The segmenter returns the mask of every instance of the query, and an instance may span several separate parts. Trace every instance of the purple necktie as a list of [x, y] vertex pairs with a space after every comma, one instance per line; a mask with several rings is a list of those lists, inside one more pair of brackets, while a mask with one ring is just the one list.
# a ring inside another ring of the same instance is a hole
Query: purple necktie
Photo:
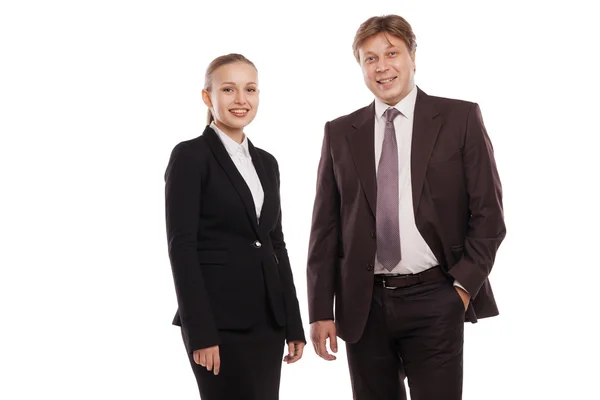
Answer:
[[385, 130], [384, 137], [377, 175], [376, 234], [377, 258], [384, 268], [391, 272], [401, 260], [399, 220], [399, 186], [398, 163], [398, 152], [396, 136], [393, 121], [401, 112], [394, 108], [388, 108], [383, 115], [385, 119]]

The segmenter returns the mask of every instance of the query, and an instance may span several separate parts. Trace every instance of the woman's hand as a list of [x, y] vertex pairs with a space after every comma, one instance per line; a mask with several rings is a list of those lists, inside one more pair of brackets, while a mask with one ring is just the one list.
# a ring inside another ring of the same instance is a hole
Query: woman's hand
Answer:
[[303, 354], [303, 349], [306, 343], [299, 341], [293, 341], [288, 343], [288, 354], [284, 357], [283, 361], [289, 364], [293, 363], [297, 361], [301, 358]]
[[212, 347], [196, 350], [193, 353], [193, 358], [196, 364], [198, 364], [205, 368], [209, 371], [213, 371], [214, 375], [218, 375], [220, 370], [220, 363], [219, 346], [214, 346]]

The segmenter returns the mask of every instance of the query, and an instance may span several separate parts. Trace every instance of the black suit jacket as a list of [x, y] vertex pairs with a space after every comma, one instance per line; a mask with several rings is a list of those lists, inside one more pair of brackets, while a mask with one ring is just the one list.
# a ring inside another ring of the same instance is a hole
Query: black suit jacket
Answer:
[[249, 329], [265, 311], [265, 295], [277, 323], [286, 327], [287, 341], [305, 340], [295, 287], [282, 231], [279, 188], [279, 171], [276, 159], [270, 154], [249, 144], [249, 151], [264, 191], [264, 199], [260, 219], [257, 220], [252, 194], [216, 133], [208, 126], [200, 137], [180, 143], [173, 149], [165, 175], [165, 199], [168, 248], [179, 308], [172, 323], [182, 327], [188, 352], [220, 344], [218, 329]]

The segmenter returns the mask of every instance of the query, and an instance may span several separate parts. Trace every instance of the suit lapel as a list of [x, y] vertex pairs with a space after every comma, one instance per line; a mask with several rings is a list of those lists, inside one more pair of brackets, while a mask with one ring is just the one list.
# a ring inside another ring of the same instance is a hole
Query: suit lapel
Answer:
[[209, 127], [203, 132], [208, 144], [216, 159], [227, 175], [229, 179], [241, 198], [254, 229], [257, 231], [257, 224], [256, 209], [251, 192], [228, 153], [223, 144], [215, 132]]
[[434, 118], [439, 114], [428, 95], [418, 88], [418, 92], [415, 105], [411, 152], [411, 178], [412, 184], [413, 206], [415, 215], [418, 209], [428, 164], [434, 146], [441, 126], [441, 118]]
[[374, 102], [357, 114], [357, 118], [353, 123], [354, 130], [350, 132], [347, 136], [352, 157], [359, 176], [362, 187], [366, 195], [367, 201], [373, 215], [375, 215], [376, 205], [376, 178], [374, 140], [374, 133], [375, 113]]
[[267, 172], [263, 163], [262, 159], [253, 144], [249, 140], [249, 151], [251, 155], [253, 164], [254, 166], [262, 186], [264, 194], [264, 200], [259, 221], [259, 225], [261, 225], [261, 222], [265, 220], [266, 216], [270, 211], [274, 209], [272, 203], [274, 200], [274, 196], [272, 192], [273, 186], [268, 178]]

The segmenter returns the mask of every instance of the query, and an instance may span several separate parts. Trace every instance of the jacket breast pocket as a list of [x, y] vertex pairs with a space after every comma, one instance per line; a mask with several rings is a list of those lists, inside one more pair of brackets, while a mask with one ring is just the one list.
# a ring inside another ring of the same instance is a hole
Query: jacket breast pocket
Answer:
[[445, 152], [439, 151], [441, 152], [433, 153], [429, 161], [430, 166], [434, 165], [445, 164], [455, 162], [462, 162], [462, 155], [460, 151], [443, 151]]

